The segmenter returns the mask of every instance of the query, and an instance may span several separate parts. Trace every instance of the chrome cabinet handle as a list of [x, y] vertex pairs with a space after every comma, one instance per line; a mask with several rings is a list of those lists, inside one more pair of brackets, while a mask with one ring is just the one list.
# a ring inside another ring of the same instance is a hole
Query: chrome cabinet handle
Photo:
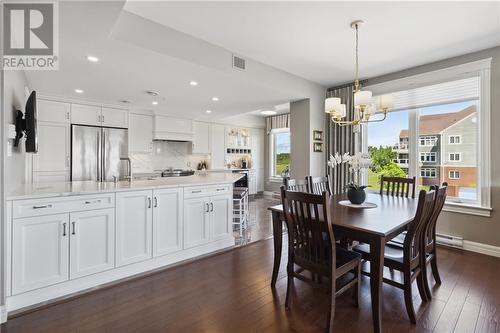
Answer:
[[154, 206], [155, 208], [158, 207], [158, 201], [156, 195], [154, 198]]
[[151, 198], [149, 196], [148, 198], [148, 208], [151, 208], [152, 206]]
[[226, 189], [224, 188], [217, 188], [216, 191], [223, 191]]
[[214, 207], [213, 202], [210, 203], [211, 209], [210, 211], [213, 212], [214, 211]]
[[72, 235], [75, 235], [76, 234], [75, 230], [75, 226], [76, 222], [73, 221], [72, 224]]
[[105, 119], [104, 116], [101, 116], [101, 121], [104, 122], [106, 121], [103, 119]]
[[203, 191], [201, 190], [193, 190], [192, 193], [200, 193]]
[[70, 114], [68, 110], [66, 113], [66, 119], [69, 120], [70, 118]]
[[85, 201], [85, 204], [100, 203], [101, 203], [101, 199], [97, 199], [99, 200], [89, 201]]
[[209, 203], [205, 203], [206, 205], [206, 211], [204, 212], [208, 212], [206, 213], [210, 212], [210, 210]]
[[62, 236], [66, 236], [67, 235], [66, 228], [67, 223], [63, 223], [63, 232]]
[[33, 209], [42, 209], [47, 208], [51, 208], [54, 206], [51, 204], [46, 204], [48, 205], [34, 206], [33, 205]]

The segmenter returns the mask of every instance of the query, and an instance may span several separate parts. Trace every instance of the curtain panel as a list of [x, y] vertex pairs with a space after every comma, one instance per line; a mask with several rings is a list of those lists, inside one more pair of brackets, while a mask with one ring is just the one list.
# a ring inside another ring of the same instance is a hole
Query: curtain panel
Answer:
[[288, 112], [287, 114], [283, 114], [274, 116], [267, 117], [266, 120], [266, 129], [268, 134], [270, 133], [272, 129], [289, 128], [290, 122], [289, 117], [290, 119], [290, 115]]
[[[329, 115], [326, 115], [326, 137], [327, 141], [326, 150], [326, 157], [328, 161], [330, 155], [349, 153], [354, 155], [356, 147], [356, 135], [360, 135], [360, 133], [354, 133], [354, 129], [353, 126], [347, 126], [341, 127], [333, 123], [330, 119]], [[345, 187], [349, 182], [349, 174], [348, 165], [342, 164], [332, 168], [326, 165], [326, 173], [330, 176], [332, 184], [332, 194], [339, 194], [345, 192]], [[353, 120], [354, 116], [353, 96], [354, 90], [354, 85], [344, 86], [330, 89], [327, 93], [327, 97], [337, 97], [341, 98], [342, 102], [346, 104], [346, 116], [345, 120]]]

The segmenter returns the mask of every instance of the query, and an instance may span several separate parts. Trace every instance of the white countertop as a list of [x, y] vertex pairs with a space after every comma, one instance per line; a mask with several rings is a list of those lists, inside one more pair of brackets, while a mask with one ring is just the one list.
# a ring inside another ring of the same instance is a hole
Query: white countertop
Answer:
[[197, 174], [189, 176], [156, 178], [149, 180], [135, 180], [131, 182], [125, 181], [121, 181], [117, 183], [111, 182], [80, 181], [31, 184], [26, 184], [20, 187], [6, 196], [6, 200], [16, 200], [40, 198], [53, 197], [60, 197], [76, 195], [101, 193], [134, 190], [179, 187], [203, 185], [231, 184], [244, 176], [237, 173], [208, 173], [205, 175]]

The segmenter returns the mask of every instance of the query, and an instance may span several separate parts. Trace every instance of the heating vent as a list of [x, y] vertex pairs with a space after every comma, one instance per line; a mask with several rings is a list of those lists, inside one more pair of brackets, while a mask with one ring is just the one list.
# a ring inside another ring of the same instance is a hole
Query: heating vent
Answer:
[[241, 70], [245, 70], [246, 68], [246, 63], [245, 59], [241, 58], [237, 56], [233, 55], [233, 67]]
[[463, 248], [463, 238], [461, 237], [454, 236], [443, 234], [436, 234], [436, 241], [437, 243], [442, 245], [449, 246], [457, 248]]

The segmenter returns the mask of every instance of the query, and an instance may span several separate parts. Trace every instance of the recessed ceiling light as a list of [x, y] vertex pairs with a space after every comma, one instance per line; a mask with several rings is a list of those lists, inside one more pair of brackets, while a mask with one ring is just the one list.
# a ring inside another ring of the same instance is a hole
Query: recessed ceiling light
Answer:
[[277, 113], [276, 111], [270, 110], [267, 110], [259, 112], [261, 113], [261, 115], [269, 116], [276, 115]]
[[145, 92], [147, 93], [147, 94], [151, 96], [157, 96], [160, 94], [156, 91], [152, 91], [150, 90]]
[[154, 101], [153, 100], [152, 105], [158, 105], [158, 101]]
[[212, 101], [217, 101], [220, 99], [217, 97], [212, 97]]
[[84, 93], [84, 91], [80, 89], [75, 89], [75, 92], [80, 94]]
[[121, 103], [128, 104], [132, 103], [128, 100], [121, 100]]
[[189, 85], [190, 84], [192, 86], [197, 86], [198, 84], [198, 82], [194, 81], [190, 81]]
[[97, 62], [100, 60], [96, 57], [94, 56], [89, 56], [91, 55], [87, 56], [87, 60], [91, 62]]
[[206, 110], [206, 113], [210, 113], [209, 114], [213, 112], [210, 110]]

